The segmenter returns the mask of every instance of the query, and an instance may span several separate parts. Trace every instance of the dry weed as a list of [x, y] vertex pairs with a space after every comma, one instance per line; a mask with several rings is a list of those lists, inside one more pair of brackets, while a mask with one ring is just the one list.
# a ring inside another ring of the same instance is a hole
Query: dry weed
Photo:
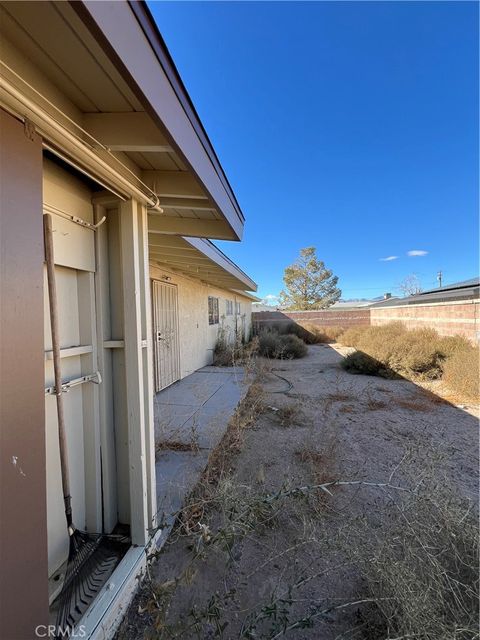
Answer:
[[375, 411], [382, 410], [388, 407], [387, 403], [383, 401], [371, 398], [366, 402], [367, 409], [371, 411]]
[[394, 401], [396, 405], [404, 409], [421, 412], [427, 412], [433, 410], [433, 407], [424, 399], [414, 400], [416, 399], [408, 399], [396, 398]]
[[474, 347], [468, 344], [468, 348], [462, 348], [456, 351], [447, 358], [443, 365], [443, 380], [448, 386], [466, 398], [466, 399], [479, 403], [479, 385], [480, 375], [479, 366], [480, 356], [479, 347]]
[[279, 408], [275, 413], [275, 417], [281, 425], [285, 427], [289, 427], [295, 425], [301, 424], [304, 419], [304, 415], [302, 409], [298, 403], [292, 403]]

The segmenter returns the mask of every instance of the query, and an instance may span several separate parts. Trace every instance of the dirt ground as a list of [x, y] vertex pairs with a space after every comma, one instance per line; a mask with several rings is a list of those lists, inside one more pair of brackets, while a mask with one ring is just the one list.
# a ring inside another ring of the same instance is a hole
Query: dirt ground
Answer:
[[[220, 480], [206, 508], [186, 527], [178, 527], [154, 562], [117, 635], [117, 640], [152, 638], [287, 638], [324, 640], [393, 638], [383, 623], [360, 564], [353, 561], [383, 525], [387, 506], [393, 503], [403, 488], [428, 484], [438, 491], [447, 486], [477, 509], [478, 465], [478, 408], [452, 405], [424, 388], [405, 380], [392, 380], [351, 374], [341, 369], [342, 354], [349, 350], [331, 345], [313, 345], [302, 360], [269, 362], [262, 375], [262, 407], [253, 425], [245, 430], [242, 444], [231, 461], [231, 471]], [[336, 485], [319, 489], [311, 487], [336, 481]]]

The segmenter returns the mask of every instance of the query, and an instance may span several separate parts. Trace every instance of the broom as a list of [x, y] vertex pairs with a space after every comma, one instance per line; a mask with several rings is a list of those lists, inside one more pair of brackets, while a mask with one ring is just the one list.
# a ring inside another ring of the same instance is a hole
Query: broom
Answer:
[[72, 512], [69, 473], [69, 465], [65, 426], [62, 386], [59, 327], [52, 228], [52, 219], [50, 214], [44, 214], [44, 235], [49, 301], [56, 400], [62, 484], [66, 520], [69, 539], [69, 552], [64, 582], [58, 600], [57, 631], [61, 636], [68, 630], [73, 630], [74, 626], [87, 609], [118, 563], [130, 546], [130, 540], [124, 536], [98, 534], [81, 531], [74, 526]]

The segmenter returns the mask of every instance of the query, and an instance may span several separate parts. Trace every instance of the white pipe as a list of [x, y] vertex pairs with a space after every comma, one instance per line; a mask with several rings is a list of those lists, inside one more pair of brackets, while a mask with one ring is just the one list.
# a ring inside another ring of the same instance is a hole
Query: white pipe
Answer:
[[[113, 177], [114, 181], [124, 189], [126, 194], [135, 196], [150, 208], [162, 212], [159, 204], [158, 197], [152, 192], [153, 198], [148, 196], [125, 177], [116, 171], [107, 163], [96, 155], [84, 142], [80, 140], [65, 127], [13, 86], [9, 81], [0, 76], [0, 86], [3, 90], [27, 109], [35, 116], [34, 125], [39, 128], [39, 133], [44, 133], [51, 138], [51, 130], [53, 130], [54, 138], [58, 137], [60, 141], [67, 141], [75, 150], [80, 156], [84, 156], [89, 164], [100, 167], [107, 176]], [[58, 155], [61, 154], [53, 147], [51, 150]], [[23, 120], [27, 117], [24, 115], [19, 117]], [[64, 158], [67, 162], [71, 163], [71, 160]], [[84, 168], [82, 172], [87, 173]]]

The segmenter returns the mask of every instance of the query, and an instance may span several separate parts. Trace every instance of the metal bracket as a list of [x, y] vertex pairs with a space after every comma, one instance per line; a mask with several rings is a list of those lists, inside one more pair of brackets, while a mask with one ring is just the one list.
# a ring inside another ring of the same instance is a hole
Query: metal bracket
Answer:
[[106, 220], [106, 216], [103, 216], [99, 222], [95, 224], [89, 222], [84, 220], [83, 219], [73, 215], [71, 216], [70, 217], [71, 221], [82, 226], [89, 228], [93, 230], [97, 230]]
[[106, 216], [103, 216], [96, 224], [85, 220], [77, 216], [70, 214], [47, 203], [44, 203], [43, 207], [45, 212], [51, 213], [57, 215], [83, 227], [87, 228], [95, 232], [106, 220]]
[[[102, 378], [100, 372], [95, 372], [95, 373], [77, 378], [64, 382], [61, 387], [61, 393], [67, 393], [72, 388], [80, 385], [87, 382], [91, 382], [95, 384], [102, 384]], [[51, 386], [46, 388], [45, 389], [45, 395], [57, 395], [56, 386]]]
[[24, 117], [24, 133], [25, 135], [30, 141], [34, 141], [36, 132], [34, 123], [25, 116]]

